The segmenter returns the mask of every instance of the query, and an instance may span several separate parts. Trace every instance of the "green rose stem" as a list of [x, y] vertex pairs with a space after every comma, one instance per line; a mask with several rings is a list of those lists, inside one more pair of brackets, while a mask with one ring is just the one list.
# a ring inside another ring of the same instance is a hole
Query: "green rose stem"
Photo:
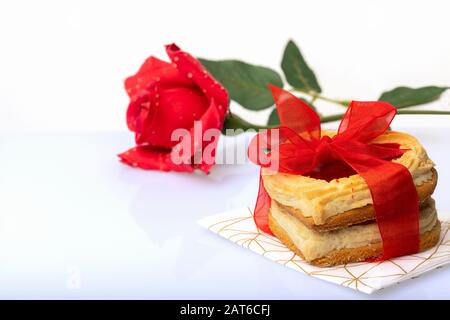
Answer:
[[267, 129], [273, 127], [271, 126], [260, 126], [246, 121], [240, 117], [233, 113], [229, 112], [226, 117], [224, 123], [223, 130], [224, 134], [226, 129], [238, 129], [247, 130], [251, 129], [256, 130], [262, 130]]
[[296, 88], [292, 88], [287, 91], [301, 93], [307, 95], [311, 97], [311, 103], [312, 103], [317, 99], [337, 104], [346, 107], [350, 104], [350, 100], [343, 100], [330, 98], [322, 95], [316, 92], [308, 92], [304, 90]]
[[[261, 130], [278, 127], [277, 126], [263, 125], [257, 125], [246, 121], [235, 114], [229, 112], [224, 123], [224, 134], [226, 129], [241, 129], [245, 131], [250, 129], [257, 130]], [[406, 110], [402, 109], [397, 111], [397, 114], [418, 114], [441, 115], [450, 115], [450, 111], [421, 110]], [[343, 113], [333, 115], [321, 117], [321, 123], [331, 122], [340, 120], [345, 115]]]
[[[446, 111], [426, 110], [407, 110], [401, 109], [403, 110], [398, 110], [397, 113], [398, 115], [407, 114], [421, 114], [440, 115], [450, 115], [450, 111]], [[340, 120], [344, 115], [342, 112], [341, 114], [337, 114], [328, 116], [321, 117], [321, 123], [323, 123], [335, 121]]]

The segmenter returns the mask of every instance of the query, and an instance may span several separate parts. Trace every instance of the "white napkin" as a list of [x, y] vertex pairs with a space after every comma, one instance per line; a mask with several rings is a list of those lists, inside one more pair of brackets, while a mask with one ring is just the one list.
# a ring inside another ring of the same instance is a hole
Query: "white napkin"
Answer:
[[275, 237], [263, 233], [258, 230], [253, 220], [252, 208], [246, 207], [207, 217], [200, 220], [199, 224], [211, 231], [243, 247], [251, 250], [269, 259], [307, 275], [341, 285], [368, 294], [420, 275], [431, 270], [450, 263], [450, 222], [441, 222], [441, 235], [438, 245], [426, 251], [381, 262], [369, 262], [354, 263], [326, 268], [316, 267], [309, 264], [290, 250]]

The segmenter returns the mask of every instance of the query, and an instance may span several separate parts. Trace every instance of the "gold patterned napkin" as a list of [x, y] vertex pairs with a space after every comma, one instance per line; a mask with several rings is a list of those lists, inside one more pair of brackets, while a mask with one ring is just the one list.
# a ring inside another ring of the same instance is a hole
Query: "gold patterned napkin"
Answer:
[[211, 231], [241, 246], [249, 249], [271, 260], [305, 274], [350, 288], [365, 293], [370, 294], [380, 289], [385, 288], [400, 282], [420, 275], [431, 270], [450, 263], [450, 221], [441, 223], [441, 236], [438, 245], [426, 251], [412, 255], [400, 257], [382, 262], [369, 262], [354, 263], [326, 268], [315, 267], [309, 264], [290, 250], [275, 237], [263, 233], [257, 229], [254, 223], [252, 209], [247, 207], [233, 210], [220, 214], [207, 217], [200, 220], [199, 224]]

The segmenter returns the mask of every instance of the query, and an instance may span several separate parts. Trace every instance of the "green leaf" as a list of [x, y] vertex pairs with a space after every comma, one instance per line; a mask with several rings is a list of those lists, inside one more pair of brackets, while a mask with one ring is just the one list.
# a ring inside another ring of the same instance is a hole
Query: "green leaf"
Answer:
[[270, 114], [267, 124], [269, 125], [273, 125], [275, 126], [280, 124], [280, 121], [278, 113], [276, 108], [274, 108]]
[[[280, 124], [280, 121], [278, 113], [276, 108], [274, 108], [270, 114], [268, 120], [267, 124], [271, 126], [275, 126]], [[309, 102], [303, 98], [299, 97], [299, 99], [300, 99], [310, 106], [316, 113], [317, 111], [317, 110], [314, 105], [313, 105]]]
[[272, 106], [274, 102], [272, 95], [268, 87], [269, 83], [283, 88], [283, 83], [281, 78], [278, 73], [271, 69], [265, 67], [253, 65], [237, 60], [230, 60], [214, 61], [203, 59], [198, 59], [205, 67], [219, 82], [223, 84], [228, 91], [231, 99], [237, 102], [245, 108], [253, 110], [261, 110]]
[[402, 87], [398, 87], [392, 90], [383, 93], [378, 100], [388, 102], [397, 108], [405, 108], [411, 106], [419, 105], [433, 101], [439, 98], [444, 91], [448, 89], [448, 87], [427, 86], [425, 87], [418, 88]]
[[294, 42], [291, 39], [286, 46], [283, 56], [281, 66], [284, 73], [287, 81], [290, 85], [307, 93], [321, 93], [321, 88], [318, 82], [314, 73], [310, 68], [301, 54], [300, 50]]

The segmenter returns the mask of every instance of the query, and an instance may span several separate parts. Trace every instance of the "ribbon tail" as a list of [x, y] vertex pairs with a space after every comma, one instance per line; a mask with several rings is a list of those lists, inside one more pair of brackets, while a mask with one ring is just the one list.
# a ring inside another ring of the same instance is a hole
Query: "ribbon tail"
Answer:
[[274, 235], [273, 234], [269, 227], [269, 223], [268, 219], [270, 210], [271, 203], [271, 199], [264, 186], [262, 174], [260, 170], [259, 187], [258, 194], [254, 211], [254, 220], [257, 228], [266, 233], [270, 235]]
[[420, 240], [419, 217], [419, 201], [417, 191], [412, 177], [408, 169], [402, 165], [394, 162], [383, 160], [360, 154], [349, 154], [341, 149], [340, 156], [365, 180], [371, 192], [376, 219], [382, 240], [383, 246], [383, 255], [375, 260], [381, 261], [400, 256], [417, 253], [419, 250]]

